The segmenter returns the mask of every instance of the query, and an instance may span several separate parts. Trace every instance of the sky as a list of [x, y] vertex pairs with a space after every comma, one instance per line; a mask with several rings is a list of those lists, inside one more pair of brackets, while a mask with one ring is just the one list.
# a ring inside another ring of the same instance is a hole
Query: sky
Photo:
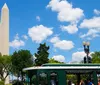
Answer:
[[[82, 46], [83, 41], [90, 42], [90, 53], [97, 51], [100, 51], [99, 43], [100, 39], [100, 4], [99, 6], [100, 0], [0, 0], [0, 10], [3, 6], [5, 2], [6, 3], [9, 9], [9, 24], [10, 22], [9, 30], [9, 34], [10, 38], [9, 42], [10, 46], [10, 53], [11, 55], [14, 51], [22, 49], [29, 50], [30, 50], [32, 54], [36, 53], [40, 43], [42, 43], [46, 42], [47, 46], [50, 46], [49, 53], [49, 58], [53, 58], [56, 60], [67, 63], [72, 62], [77, 62], [81, 61], [86, 54], [84, 53], [83, 44]], [[0, 13], [1, 15], [1, 11]]]

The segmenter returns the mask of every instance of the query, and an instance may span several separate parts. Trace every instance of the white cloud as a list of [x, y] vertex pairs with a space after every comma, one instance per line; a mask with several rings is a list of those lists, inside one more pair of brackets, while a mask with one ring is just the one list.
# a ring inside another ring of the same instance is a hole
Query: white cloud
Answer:
[[52, 43], [56, 43], [60, 41], [59, 37], [56, 36], [56, 37], [51, 38], [50, 42]]
[[97, 15], [100, 15], [100, 10], [94, 9], [94, 13]]
[[19, 37], [18, 33], [17, 33], [14, 38], [15, 39], [19, 39]]
[[[84, 51], [78, 51], [72, 54], [72, 62], [79, 62], [83, 60], [86, 55]], [[92, 53], [93, 53], [92, 51], [90, 54], [89, 57], [91, 54]]]
[[62, 55], [56, 55], [52, 57], [53, 59], [61, 62], [65, 62], [65, 57]]
[[72, 41], [64, 40], [60, 40], [59, 37], [54, 37], [50, 39], [50, 42], [53, 43], [54, 47], [64, 50], [70, 50], [74, 47], [74, 43]]
[[58, 12], [58, 17], [57, 15], [58, 19], [58, 20], [63, 22], [64, 21], [74, 23], [72, 22], [76, 23], [77, 22], [84, 16], [83, 11], [82, 9], [78, 8], [73, 8], [72, 4], [70, 3], [66, 0], [51, 0], [47, 6], [47, 8], [51, 8], [52, 11], [54, 11]]
[[22, 39], [21, 41], [18, 35], [17, 33], [13, 41], [11, 43], [10, 41], [10, 46], [14, 48], [18, 48], [17, 49], [20, 47], [25, 45], [25, 43]]
[[80, 51], [73, 53], [72, 56], [72, 61], [76, 61], [79, 62], [83, 60], [84, 56], [86, 56], [86, 55], [83, 51], [79, 52]]
[[87, 29], [96, 28], [100, 28], [100, 17], [94, 17], [91, 19], [84, 19], [82, 23], [80, 24], [80, 28], [89, 28]]
[[28, 36], [26, 35], [21, 36], [26, 40], [28, 40]]
[[97, 33], [100, 33], [100, 31], [99, 31], [96, 29], [89, 29], [89, 31], [85, 34], [81, 35], [80, 38], [84, 38], [87, 37], [88, 41], [90, 39], [91, 41], [92, 38], [99, 37], [100, 35]]
[[52, 28], [48, 28], [48, 27], [41, 25], [37, 25], [39, 26], [34, 26], [31, 28], [29, 28], [28, 33], [29, 37], [31, 37], [32, 41], [35, 41], [36, 43], [40, 43], [44, 40], [49, 36], [53, 34]]
[[88, 32], [85, 34], [83, 34], [79, 37], [82, 38], [86, 38], [87, 36], [87, 39], [90, 39], [100, 36], [100, 17], [94, 17], [91, 19], [84, 19], [82, 23], [81, 23], [79, 27], [82, 28], [88, 29]]
[[64, 40], [60, 41], [54, 44], [54, 46], [63, 50], [69, 50], [73, 48], [74, 47], [74, 43], [71, 41]]
[[40, 16], [36, 16], [36, 20], [39, 21], [40, 21]]
[[77, 32], [78, 30], [77, 25], [75, 24], [70, 24], [72, 25], [65, 26], [61, 26], [61, 28], [63, 31], [67, 31], [69, 34], [73, 34]]
[[14, 39], [11, 43], [10, 41], [10, 46], [14, 48], [19, 48], [20, 46], [24, 46], [25, 45], [24, 41], [15, 39], [15, 41]]

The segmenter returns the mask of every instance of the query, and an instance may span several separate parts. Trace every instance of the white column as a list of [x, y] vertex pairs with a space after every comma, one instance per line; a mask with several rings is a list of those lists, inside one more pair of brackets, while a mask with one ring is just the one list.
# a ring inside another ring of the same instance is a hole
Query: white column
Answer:
[[2, 34], [1, 32], [2, 37], [1, 35], [1, 40], [0, 40], [2, 44], [1, 47], [2, 50], [1, 51], [2, 55], [9, 55], [9, 10], [6, 4], [6, 2], [2, 8], [1, 15], [1, 30]]
[[[1, 24], [0, 29], [0, 51], [2, 55], [9, 55], [9, 10], [6, 4], [6, 2], [2, 8], [1, 13], [1, 19], [0, 22], [1, 20], [0, 26]], [[6, 79], [5, 84], [9, 84], [9, 75]], [[7, 73], [4, 73], [4, 77], [6, 74]]]

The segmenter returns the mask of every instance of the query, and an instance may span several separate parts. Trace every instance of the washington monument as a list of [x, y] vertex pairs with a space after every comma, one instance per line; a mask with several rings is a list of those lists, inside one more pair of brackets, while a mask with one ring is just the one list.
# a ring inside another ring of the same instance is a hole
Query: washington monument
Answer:
[[[7, 3], [5, 3], [1, 10], [1, 14], [0, 23], [0, 53], [3, 55], [9, 55], [9, 10], [6, 4]], [[8, 84], [9, 82], [9, 75], [6, 79], [5, 84]], [[4, 76], [6, 74], [5, 72]]]
[[7, 3], [5, 3], [1, 10], [1, 14], [0, 25], [0, 53], [3, 55], [9, 55], [9, 10], [6, 4]]

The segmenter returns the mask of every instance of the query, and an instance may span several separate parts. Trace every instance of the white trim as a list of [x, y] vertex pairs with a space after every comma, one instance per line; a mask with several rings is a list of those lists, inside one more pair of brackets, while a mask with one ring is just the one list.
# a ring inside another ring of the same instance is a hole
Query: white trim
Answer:
[[47, 67], [34, 67], [24, 68], [23, 71], [30, 70], [45, 69], [67, 69], [65, 70], [70, 69], [77, 69], [75, 70], [80, 69], [100, 69], [100, 66], [69, 66], [71, 67], [65, 66], [47, 66], [49, 67], [45, 66]]

